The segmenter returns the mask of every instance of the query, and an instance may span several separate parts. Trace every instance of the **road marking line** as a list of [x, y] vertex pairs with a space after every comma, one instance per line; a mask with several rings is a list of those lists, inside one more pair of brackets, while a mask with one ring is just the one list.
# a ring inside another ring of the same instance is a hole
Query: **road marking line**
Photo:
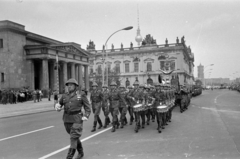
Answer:
[[54, 127], [55, 126], [51, 126], [47, 127], [40, 129], [28, 132], [17, 135], [11, 136], [6, 138], [0, 139], [0, 141], [2, 141], [13, 138], [25, 135], [29, 134], [40, 131]]
[[214, 108], [200, 107], [200, 108], [208, 110], [216, 111], [223, 112], [236, 113], [240, 113], [240, 111], [224, 110], [218, 110]]
[[[51, 153], [40, 158], [38, 159], [45, 159], [54, 155], [69, 148], [71, 146], [69, 145], [65, 147], [55, 151]], [[113, 127], [110, 127], [106, 129], [92, 135], [85, 138], [80, 141], [83, 142], [100, 134], [111, 129]]]

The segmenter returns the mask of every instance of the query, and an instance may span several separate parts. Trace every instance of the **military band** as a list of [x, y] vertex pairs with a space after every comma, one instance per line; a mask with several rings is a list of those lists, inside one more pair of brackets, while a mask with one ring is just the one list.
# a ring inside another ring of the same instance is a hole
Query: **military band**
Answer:
[[181, 113], [187, 109], [191, 99], [191, 91], [187, 89], [185, 85], [181, 85], [179, 89], [169, 84], [165, 84], [157, 83], [153, 85], [146, 85], [140, 84], [137, 80], [133, 85], [126, 88], [121, 84], [117, 89], [117, 85], [114, 81], [110, 85], [110, 89], [105, 85], [103, 85], [102, 89], [96, 89], [98, 85], [94, 82], [92, 86], [93, 89], [90, 98], [92, 104], [92, 108], [94, 115], [94, 124], [92, 132], [96, 131], [96, 123], [99, 123], [99, 128], [103, 127], [99, 116], [101, 108], [105, 117], [104, 128], [111, 124], [110, 123], [109, 113], [111, 113], [112, 119], [112, 132], [115, 132], [119, 127], [122, 128], [127, 124], [127, 119], [129, 116], [129, 125], [131, 125], [135, 122], [134, 132], [138, 132], [141, 128], [145, 128], [145, 125], [150, 125], [151, 121], [153, 122], [157, 121], [157, 130], [160, 134], [172, 119], [172, 112], [175, 106], [179, 106]]

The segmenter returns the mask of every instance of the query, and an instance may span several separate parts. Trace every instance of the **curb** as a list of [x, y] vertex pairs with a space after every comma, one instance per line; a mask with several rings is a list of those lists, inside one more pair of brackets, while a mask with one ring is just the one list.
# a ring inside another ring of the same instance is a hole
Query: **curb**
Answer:
[[46, 110], [39, 111], [25, 112], [26, 113], [22, 112], [23, 113], [19, 112], [18, 114], [11, 114], [0, 116], [0, 119], [9, 118], [13, 117], [22, 116], [28, 115], [41, 113], [55, 111], [54, 109], [48, 110], [50, 109], [46, 109]]

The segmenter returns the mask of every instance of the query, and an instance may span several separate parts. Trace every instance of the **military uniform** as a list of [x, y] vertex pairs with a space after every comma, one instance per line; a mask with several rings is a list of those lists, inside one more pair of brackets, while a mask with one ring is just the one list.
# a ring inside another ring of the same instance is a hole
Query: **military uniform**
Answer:
[[119, 127], [123, 128], [127, 121], [126, 122], [127, 118], [126, 120], [127, 108], [127, 104], [126, 99], [127, 91], [126, 91], [124, 86], [122, 85], [121, 84], [120, 89], [122, 89], [123, 87], [124, 90], [120, 90], [120, 95], [121, 97], [119, 107], [120, 115], [121, 113], [120, 118], [121, 126]]
[[[163, 115], [162, 113], [158, 113], [157, 110], [157, 106], [164, 104], [165, 104], [165, 97], [164, 92], [159, 89], [157, 89], [153, 94], [153, 98], [155, 98], [154, 108], [153, 108], [155, 113], [157, 117], [157, 119], [158, 129], [157, 127], [159, 134], [161, 131], [161, 129], [164, 129], [163, 122]], [[159, 84], [154, 85], [157, 87], [158, 87], [162, 86]]]
[[133, 117], [134, 111], [133, 113], [133, 108], [134, 102], [133, 104], [132, 98], [129, 98], [129, 93], [130, 95], [132, 91], [134, 91], [132, 86], [128, 86], [129, 90], [129, 92], [127, 92], [126, 97], [126, 101], [128, 105], [128, 110], [130, 117], [130, 125], [132, 125], [132, 123], [134, 120], [134, 115]]
[[153, 106], [155, 99], [154, 97], [153, 99], [153, 95], [152, 93], [154, 92], [150, 91], [150, 87], [148, 86], [144, 88], [146, 88], [146, 104], [147, 106], [145, 111], [147, 119], [147, 125], [149, 125], [152, 112]]
[[103, 97], [102, 106], [102, 110], [104, 114], [105, 118], [104, 126], [102, 127], [106, 128], [108, 124], [112, 123], [111, 122], [110, 119], [108, 115], [109, 115], [109, 103], [108, 98], [109, 94], [109, 90], [108, 90], [106, 85], [103, 85], [102, 88], [106, 90], [104, 90], [102, 91]]
[[[120, 99], [122, 98], [119, 91], [115, 88], [113, 89], [111, 89], [109, 93], [108, 100], [110, 101], [110, 105], [109, 109], [111, 113], [113, 118], [113, 123], [112, 121], [113, 125], [112, 132], [115, 132], [116, 129], [119, 125], [118, 120], [119, 108], [119, 104], [120, 100], [124, 101], [125, 103], [125, 100], [124, 99]], [[115, 86], [115, 87], [117, 86], [115, 82], [113, 82], [109, 85], [111, 86]]]
[[[91, 92], [90, 100], [92, 105], [92, 110], [94, 114], [94, 118], [93, 129], [91, 130], [92, 132], [96, 131], [97, 122], [99, 124], [99, 128], [98, 126], [99, 130], [103, 125], [102, 126], [102, 122], [99, 116], [100, 115], [101, 107], [102, 107], [103, 95], [101, 91], [96, 89]], [[95, 87], [99, 86], [94, 82], [92, 86], [92, 87], [96, 86]]]
[[[128, 98], [132, 98], [132, 100], [135, 106], [137, 104], [142, 104], [143, 107], [145, 107], [146, 101], [146, 94], [138, 88], [135, 88], [134, 91], [131, 92], [128, 96]], [[135, 132], [139, 132], [138, 131], [140, 127], [140, 116], [142, 120], [142, 128], [146, 127], [145, 126], [145, 110], [142, 111], [140, 111], [135, 113], [136, 121]], [[144, 88], [144, 86], [139, 86], [142, 88]]]
[[[67, 132], [70, 136], [70, 147], [67, 158], [69, 159], [73, 158], [76, 148], [79, 153], [79, 158], [84, 155], [83, 154], [83, 149], [81, 141], [78, 139], [80, 138], [82, 134], [83, 124], [82, 117], [84, 116], [88, 118], [89, 118], [91, 111], [89, 102], [85, 94], [82, 94], [78, 92], [80, 91], [75, 91], [77, 90], [76, 88], [74, 92], [70, 93], [63, 94], [59, 100], [59, 104], [64, 107], [63, 120], [65, 128]], [[73, 83], [77, 85], [78, 87], [78, 83], [73, 79], [71, 79], [66, 82], [66, 86], [69, 83]], [[85, 112], [85, 114], [82, 113], [82, 108], [84, 108]]]

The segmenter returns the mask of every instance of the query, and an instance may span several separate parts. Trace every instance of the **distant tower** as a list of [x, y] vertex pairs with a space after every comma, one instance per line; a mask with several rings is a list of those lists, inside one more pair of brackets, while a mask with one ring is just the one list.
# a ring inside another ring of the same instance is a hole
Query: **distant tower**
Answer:
[[139, 10], [137, 10], [138, 20], [138, 25], [137, 34], [135, 38], [135, 39], [138, 44], [139, 47], [140, 45], [140, 44], [142, 41], [142, 37], [140, 33], [139, 20]]
[[200, 65], [198, 67], [198, 78], [200, 79], [204, 79], [204, 66], [202, 64], [201, 66], [201, 62]]

